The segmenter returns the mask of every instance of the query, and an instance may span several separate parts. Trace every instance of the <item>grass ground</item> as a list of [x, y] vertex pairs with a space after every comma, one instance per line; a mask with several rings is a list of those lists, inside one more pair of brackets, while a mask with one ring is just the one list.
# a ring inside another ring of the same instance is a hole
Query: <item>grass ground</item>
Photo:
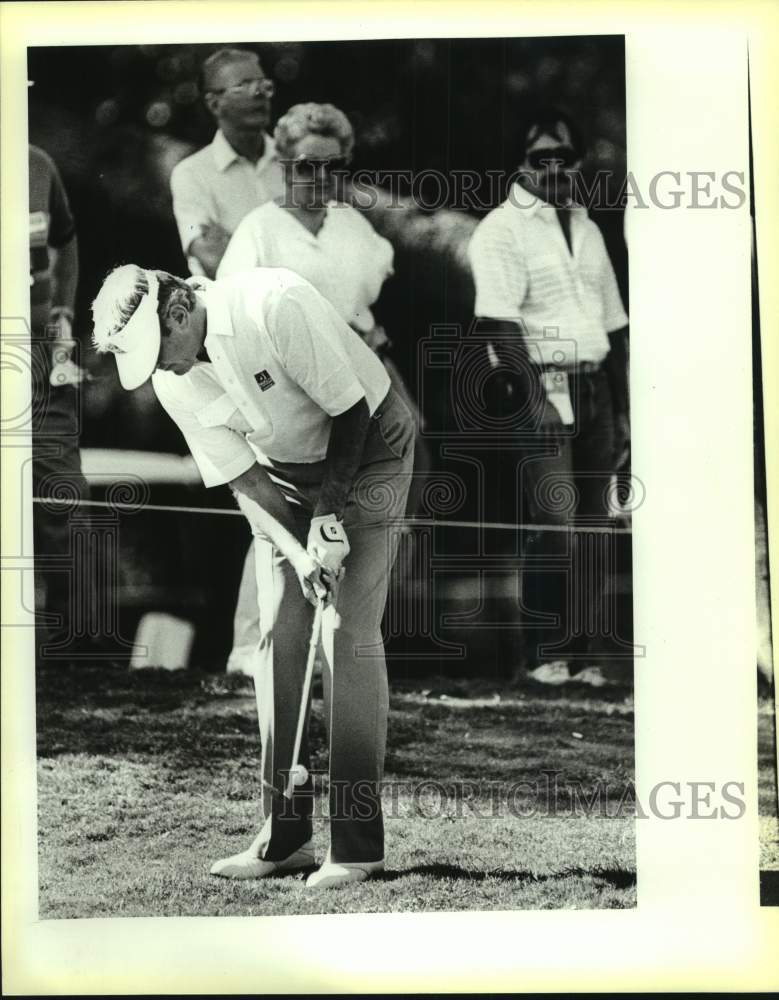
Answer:
[[[483, 909], [632, 907], [636, 903], [633, 818], [619, 803], [631, 800], [633, 772], [633, 709], [628, 689], [550, 691], [533, 684], [498, 695], [495, 682], [423, 680], [393, 682], [385, 805], [387, 871], [382, 878], [335, 892], [313, 893], [304, 889], [304, 875], [237, 883], [208, 876], [212, 860], [245, 848], [259, 827], [259, 750], [252, 683], [243, 678], [98, 667], [74, 671], [57, 667], [38, 676], [39, 830], [40, 917], [242, 915]], [[315, 767], [326, 767], [322, 702], [315, 697], [312, 725]], [[324, 819], [314, 820], [318, 857], [326, 850]]]
[[[760, 840], [760, 868], [762, 872], [779, 872], [779, 820], [777, 816], [776, 736], [775, 729], [775, 714], [773, 694], [760, 701], [758, 716], [758, 752], [759, 786]], [[779, 899], [774, 899], [772, 905], [779, 905]]]

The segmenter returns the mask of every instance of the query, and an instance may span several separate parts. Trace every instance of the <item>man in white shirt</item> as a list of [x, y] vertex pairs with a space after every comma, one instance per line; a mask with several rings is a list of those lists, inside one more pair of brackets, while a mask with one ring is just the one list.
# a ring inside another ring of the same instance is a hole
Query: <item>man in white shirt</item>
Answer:
[[[508, 199], [479, 223], [468, 248], [476, 289], [475, 311], [480, 332], [491, 337], [490, 359], [495, 368], [493, 383], [502, 383], [504, 414], [516, 413], [520, 427], [517, 442], [522, 454], [521, 480], [529, 517], [536, 523], [562, 527], [577, 519], [608, 518], [608, 487], [629, 439], [626, 353], [627, 319], [602, 235], [585, 208], [573, 202], [573, 174], [580, 168], [584, 150], [575, 122], [554, 109], [528, 119], [521, 133], [520, 180], [512, 186]], [[547, 683], [561, 683], [571, 678], [570, 662], [580, 668], [576, 679], [600, 685], [604, 679], [582, 637], [571, 634], [574, 611], [560, 573], [551, 573], [525, 573], [525, 605], [561, 616], [560, 626], [537, 628], [535, 650], [528, 650], [534, 678]], [[552, 560], [564, 553], [567, 542], [562, 532], [529, 537], [524, 554]], [[591, 613], [599, 607], [605, 582], [602, 578], [573, 600], [583, 600]], [[565, 494], [575, 498], [570, 505], [558, 503]]]
[[[388, 712], [387, 680], [380, 627], [399, 530], [392, 525], [403, 516], [413, 460], [413, 422], [407, 408], [393, 390], [381, 362], [309, 283], [286, 269], [255, 269], [215, 282], [195, 277], [186, 282], [167, 273], [126, 265], [109, 274], [93, 305], [95, 346], [115, 355], [122, 385], [131, 390], [151, 377], [156, 394], [185, 437], [207, 486], [229, 483], [255, 534], [260, 633], [255, 680], [263, 753], [264, 825], [248, 850], [216, 863], [211, 873], [233, 878], [267, 877], [314, 864], [311, 840], [312, 778], [286, 799], [282, 797], [292, 759], [313, 610], [318, 599], [329, 603], [332, 631], [324, 638], [325, 696], [330, 738], [330, 850], [322, 867], [308, 878], [309, 887], [328, 887], [364, 879], [383, 868], [383, 828], [380, 793]], [[304, 740], [300, 762], [308, 768], [308, 750]]]
[[242, 219], [253, 209], [282, 193], [283, 189], [281, 166], [276, 156], [273, 139], [267, 134], [274, 84], [264, 74], [257, 55], [247, 50], [222, 49], [212, 54], [204, 63], [201, 72], [201, 87], [206, 104], [219, 128], [210, 144], [177, 164], [170, 175], [173, 206], [182, 246], [192, 273], [213, 277], [232, 234]]
[[[200, 83], [203, 99], [218, 125], [212, 143], [174, 166], [170, 180], [174, 214], [183, 250], [192, 274], [214, 277], [233, 233], [250, 212], [281, 194], [284, 188], [282, 167], [277, 157], [274, 140], [268, 133], [274, 84], [264, 74], [257, 55], [247, 50], [227, 48], [216, 51], [205, 60], [201, 68]], [[251, 559], [247, 557], [235, 612], [233, 645], [227, 664], [227, 671], [250, 672], [252, 655], [258, 639]]]

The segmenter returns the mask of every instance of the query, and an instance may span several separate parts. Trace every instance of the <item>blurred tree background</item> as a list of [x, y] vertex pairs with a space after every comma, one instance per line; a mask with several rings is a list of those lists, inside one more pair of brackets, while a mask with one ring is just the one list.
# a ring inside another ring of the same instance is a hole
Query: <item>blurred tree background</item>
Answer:
[[[48, 151], [60, 167], [76, 216], [81, 260], [76, 329], [82, 345], [82, 364], [104, 377], [85, 386], [84, 446], [117, 446], [186, 452], [182, 437], [162, 413], [149, 386], [127, 395], [119, 389], [112, 362], [89, 351], [90, 303], [108, 269], [129, 261], [182, 274], [187, 273], [172, 215], [168, 182], [174, 163], [211, 140], [215, 124], [200, 100], [198, 68], [209, 53], [226, 45], [255, 50], [277, 86], [273, 120], [299, 101], [328, 101], [345, 110], [354, 126], [357, 138], [353, 169], [375, 171], [475, 171], [485, 181], [478, 194], [489, 210], [505, 196], [505, 190], [489, 182], [489, 172], [515, 170], [516, 120], [529, 103], [553, 103], [576, 116], [590, 146], [585, 173], [604, 168], [614, 172], [613, 192], [625, 175], [625, 81], [623, 36], [566, 38], [397, 40], [303, 43], [61, 47], [29, 50], [29, 140]], [[396, 245], [396, 276], [389, 284], [382, 304], [401, 367], [415, 385], [416, 343], [434, 323], [469, 323], [473, 294], [462, 251], [480, 210], [453, 211], [454, 187], [443, 194], [448, 205], [432, 214], [416, 210], [389, 220], [380, 210], [373, 221]], [[626, 299], [627, 269], [620, 210], [592, 212], [606, 238]]]
[[[423, 400], [428, 428], [448, 436], [454, 429], [448, 374], [419, 365], [418, 347], [436, 323], [467, 327], [472, 320], [473, 286], [464, 251], [480, 213], [498, 205], [506, 189], [494, 179], [516, 170], [516, 125], [529, 104], [553, 104], [574, 115], [589, 143], [585, 177], [601, 169], [612, 171], [611, 196], [621, 189], [626, 169], [624, 42], [622, 36], [572, 38], [400, 40], [305, 43], [57, 47], [29, 49], [29, 137], [52, 156], [60, 168], [76, 217], [81, 263], [75, 330], [82, 347], [80, 362], [99, 378], [84, 385], [82, 446], [187, 453], [183, 437], [158, 404], [149, 383], [131, 394], [120, 390], [113, 361], [90, 350], [91, 322], [89, 307], [107, 271], [125, 262], [187, 274], [170, 205], [169, 176], [177, 161], [211, 141], [215, 126], [198, 93], [198, 69], [208, 54], [227, 45], [254, 50], [276, 85], [274, 120], [300, 101], [332, 102], [347, 113], [356, 131], [354, 171], [438, 172], [452, 180], [458, 170], [476, 174], [483, 183], [477, 193], [484, 207], [456, 208], [456, 185], [440, 188], [431, 177], [413, 192], [424, 201], [443, 200], [435, 211], [412, 203], [408, 182], [398, 188], [402, 204], [386, 208], [386, 191], [374, 190], [378, 203], [367, 215], [395, 247], [395, 274], [382, 293], [379, 315], [395, 345], [395, 361]], [[207, 669], [221, 669], [231, 645], [233, 606], [249, 534], [236, 518], [175, 518], [149, 512], [122, 519], [121, 581], [117, 598], [123, 635], [130, 638], [144, 609], [167, 610], [195, 623], [197, 638], [192, 658]], [[476, 491], [467, 491], [456, 517], [515, 518], [513, 468], [498, 451], [480, 454], [479, 462], [498, 469], [490, 510], [479, 511]], [[466, 646], [483, 673], [489, 663], [516, 663], [515, 632], [475, 631], [469, 626]], [[591, 212], [603, 232], [627, 301], [627, 263], [621, 209]], [[209, 490], [155, 486], [155, 502], [232, 507], [227, 488]], [[436, 593], [454, 585], [470, 609], [474, 581], [437, 577]], [[404, 665], [414, 662], [417, 638], [395, 640]], [[434, 463], [440, 472], [448, 465], [433, 443]], [[489, 538], [491, 547], [515, 543], [502, 537]], [[426, 578], [417, 581], [426, 605]], [[462, 462], [451, 471], [464, 475]], [[503, 499], [511, 509], [502, 517]]]

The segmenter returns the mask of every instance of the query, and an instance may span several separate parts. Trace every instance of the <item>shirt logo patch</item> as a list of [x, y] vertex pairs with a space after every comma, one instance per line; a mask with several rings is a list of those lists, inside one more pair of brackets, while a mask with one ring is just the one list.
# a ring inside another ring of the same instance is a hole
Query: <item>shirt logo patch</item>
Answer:
[[271, 388], [275, 383], [273, 378], [267, 370], [263, 370], [255, 374], [255, 379], [259, 387], [263, 392]]

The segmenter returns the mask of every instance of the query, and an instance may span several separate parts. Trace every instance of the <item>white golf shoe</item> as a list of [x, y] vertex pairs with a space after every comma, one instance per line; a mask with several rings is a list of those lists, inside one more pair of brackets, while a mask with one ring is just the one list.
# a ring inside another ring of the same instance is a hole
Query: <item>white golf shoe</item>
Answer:
[[244, 852], [216, 861], [210, 870], [210, 874], [233, 879], [242, 879], [263, 878], [277, 874], [283, 874], [307, 868], [313, 867], [316, 863], [312, 839], [285, 859], [276, 862], [264, 860], [255, 856], [251, 847]]
[[321, 867], [315, 872], [310, 875], [306, 881], [306, 888], [335, 888], [364, 881], [373, 875], [383, 871], [385, 866], [384, 859], [374, 862], [339, 863], [331, 861], [329, 855]]
[[605, 686], [609, 683], [607, 679], [600, 668], [596, 666], [594, 667], [587, 667], [578, 673], [571, 675], [571, 681], [589, 685], [596, 688]]
[[529, 672], [528, 676], [540, 683], [556, 686], [566, 683], [571, 679], [571, 677], [568, 665], [565, 661], [559, 660], [542, 664]]

